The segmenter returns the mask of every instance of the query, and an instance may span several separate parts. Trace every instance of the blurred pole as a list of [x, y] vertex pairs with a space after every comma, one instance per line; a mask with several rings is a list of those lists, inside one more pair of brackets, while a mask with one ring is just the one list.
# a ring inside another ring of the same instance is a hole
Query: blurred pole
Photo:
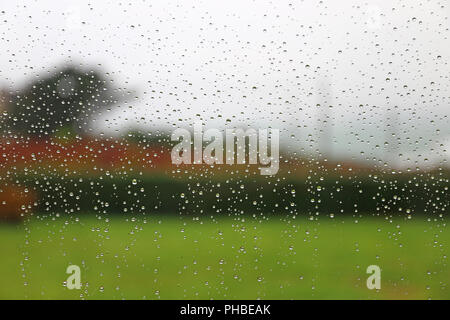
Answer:
[[329, 81], [324, 77], [320, 76], [317, 85], [317, 99], [316, 103], [317, 111], [317, 117], [318, 143], [317, 141], [318, 148], [321, 158], [326, 158], [332, 156], [332, 107], [331, 109], [332, 101], [332, 94], [331, 85]]
[[397, 109], [397, 106], [393, 107], [388, 105], [385, 115], [385, 149], [384, 147], [385, 153], [385, 161], [391, 166], [395, 166], [397, 160], [399, 147], [398, 138], [399, 121], [399, 117]]

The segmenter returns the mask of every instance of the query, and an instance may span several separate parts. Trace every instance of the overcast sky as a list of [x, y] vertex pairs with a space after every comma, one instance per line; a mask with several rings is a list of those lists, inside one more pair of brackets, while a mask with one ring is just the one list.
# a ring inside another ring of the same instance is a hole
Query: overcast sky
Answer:
[[100, 68], [111, 75], [115, 86], [137, 91], [127, 101], [107, 114], [97, 118], [95, 129], [110, 134], [134, 126], [144, 128], [167, 127], [189, 127], [195, 120], [201, 120], [208, 126], [274, 127], [282, 130], [283, 141], [293, 149], [312, 152], [319, 147], [331, 156], [362, 159], [383, 158], [405, 166], [439, 161], [449, 157], [450, 141], [449, 111], [450, 87], [449, 7], [446, 1], [308, 1], [105, 1], [62, 1], [40, 0], [36, 1], [1, 1], [0, 10], [0, 85], [11, 90], [63, 63], [81, 64], [85, 68]]

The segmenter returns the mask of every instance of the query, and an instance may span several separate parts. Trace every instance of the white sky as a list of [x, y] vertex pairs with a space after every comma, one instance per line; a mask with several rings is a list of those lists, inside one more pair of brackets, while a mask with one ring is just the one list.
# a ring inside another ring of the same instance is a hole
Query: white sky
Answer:
[[[224, 126], [229, 118], [233, 126], [265, 127], [269, 125], [283, 130], [284, 141], [295, 149], [304, 148], [308, 153], [320, 146], [317, 119], [320, 115], [330, 117], [326, 136], [335, 142], [322, 145], [334, 156], [359, 158], [386, 157], [385, 141], [390, 142], [394, 151], [389, 158], [399, 164], [408, 166], [416, 160], [420, 163], [437, 162], [450, 156], [442, 150], [450, 147], [449, 105], [450, 93], [450, 54], [449, 27], [450, 4], [445, 1], [331, 1], [282, 1], [108, 1], [104, 0], [86, 1], [2, 1], [0, 8], [0, 85], [12, 89], [64, 62], [81, 63], [86, 67], [98, 67], [111, 74], [117, 87], [137, 90], [140, 99], [128, 101], [108, 114], [109, 124], [103, 124], [104, 117], [98, 119], [97, 131], [114, 132], [130, 126], [151, 127], [189, 127], [195, 120], [202, 120], [209, 126]], [[387, 117], [393, 117], [391, 131], [397, 133], [399, 145], [385, 131]], [[318, 111], [317, 103], [334, 106], [328, 111]]]

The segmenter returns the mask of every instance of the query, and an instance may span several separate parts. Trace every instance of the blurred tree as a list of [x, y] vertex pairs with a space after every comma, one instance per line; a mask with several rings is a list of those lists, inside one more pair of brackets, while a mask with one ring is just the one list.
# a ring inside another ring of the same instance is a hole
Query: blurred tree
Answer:
[[3, 89], [0, 89], [0, 132], [3, 136], [7, 129], [7, 120], [8, 112], [10, 97], [7, 91]]
[[160, 131], [162, 130], [157, 130], [152, 132], [148, 131], [144, 131], [137, 129], [135, 129], [128, 132], [126, 136], [126, 139], [131, 142], [135, 143], [142, 146], [153, 147], [159, 147], [163, 146], [164, 147], [171, 148], [177, 143], [171, 142], [171, 136], [170, 132]]
[[48, 76], [42, 76], [22, 89], [10, 95], [8, 110], [9, 116], [9, 126], [11, 130], [27, 134], [41, 136], [53, 135], [59, 128], [69, 127], [77, 131], [83, 131], [87, 126], [89, 117], [95, 112], [108, 107], [118, 102], [119, 96], [100, 72], [94, 70], [84, 71], [71, 66], [65, 66], [58, 71]]

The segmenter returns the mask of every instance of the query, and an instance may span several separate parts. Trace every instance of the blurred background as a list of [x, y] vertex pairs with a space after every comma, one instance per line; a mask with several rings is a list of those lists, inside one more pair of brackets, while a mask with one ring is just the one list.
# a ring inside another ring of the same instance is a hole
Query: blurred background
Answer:
[[[328, 299], [405, 299], [450, 298], [447, 218], [449, 207], [450, 145], [449, 104], [450, 81], [449, 8], [443, 1], [261, 1], [143, 1], [130, 3], [101, 0], [95, 1], [14, 1], [0, 5], [0, 247], [2, 252], [0, 299], [100, 298], [129, 299], [228, 299]], [[272, 128], [280, 130], [280, 170], [276, 176], [261, 176], [256, 165], [171, 165], [171, 132], [178, 128], [192, 129], [194, 122], [201, 122], [205, 129]], [[366, 286], [366, 267], [375, 264], [383, 270], [382, 290], [369, 290]], [[82, 267], [82, 290], [68, 290], [65, 270], [70, 263]]]

